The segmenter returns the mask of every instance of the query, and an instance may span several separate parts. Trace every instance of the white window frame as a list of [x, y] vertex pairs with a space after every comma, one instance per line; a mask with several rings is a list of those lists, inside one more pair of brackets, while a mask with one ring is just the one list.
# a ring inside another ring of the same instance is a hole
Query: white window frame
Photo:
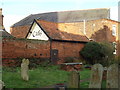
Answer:
[[112, 25], [112, 35], [115, 36], [116, 36], [116, 29], [117, 31], [116, 27], [117, 29], [116, 25]]

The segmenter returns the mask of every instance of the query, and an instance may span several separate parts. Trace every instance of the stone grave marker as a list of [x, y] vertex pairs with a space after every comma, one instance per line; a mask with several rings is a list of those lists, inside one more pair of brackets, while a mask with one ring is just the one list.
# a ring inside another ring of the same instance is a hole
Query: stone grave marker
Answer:
[[76, 71], [71, 71], [68, 84], [68, 88], [79, 88], [80, 82], [80, 74]]
[[28, 59], [24, 59], [22, 60], [21, 69], [21, 76], [23, 80], [28, 81], [29, 79], [28, 71], [29, 69], [28, 64], [29, 66], [29, 60]]
[[102, 80], [103, 70], [103, 66], [100, 64], [95, 64], [94, 66], [93, 64], [91, 71], [91, 75], [90, 79], [89, 88], [101, 88]]
[[5, 86], [3, 81], [0, 80], [0, 90], [2, 90], [4, 86]]
[[118, 64], [113, 64], [111, 65], [110, 65], [107, 71], [107, 75], [106, 88], [118, 88]]
[[119, 85], [118, 84], [119, 88], [118, 86], [119, 90], [120, 90], [120, 63], [118, 66], [118, 76], [119, 74], [118, 79], [119, 77], [118, 81]]

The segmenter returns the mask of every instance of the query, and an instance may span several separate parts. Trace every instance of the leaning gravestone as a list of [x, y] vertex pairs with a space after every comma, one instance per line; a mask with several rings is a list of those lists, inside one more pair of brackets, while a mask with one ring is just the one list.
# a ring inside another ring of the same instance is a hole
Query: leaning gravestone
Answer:
[[29, 70], [28, 66], [29, 64], [29, 60], [28, 59], [24, 59], [22, 60], [21, 69], [21, 76], [23, 80], [28, 81], [29, 79], [28, 70]]
[[103, 70], [103, 66], [100, 64], [96, 64], [92, 66], [91, 75], [89, 86], [89, 88], [101, 88], [102, 80]]
[[108, 68], [107, 73], [107, 75], [106, 88], [118, 88], [118, 64], [113, 64]]
[[71, 71], [68, 84], [68, 88], [79, 88], [80, 82], [80, 76], [78, 72], [76, 71]]

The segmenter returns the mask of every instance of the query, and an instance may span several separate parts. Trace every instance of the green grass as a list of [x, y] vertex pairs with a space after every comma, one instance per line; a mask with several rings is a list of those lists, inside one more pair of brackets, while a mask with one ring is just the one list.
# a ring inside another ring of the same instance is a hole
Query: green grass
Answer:
[[80, 80], [84, 81], [80, 83], [80, 87], [83, 88], [88, 88], [89, 84], [90, 74], [90, 70], [86, 69], [82, 71], [80, 71]]
[[[59, 69], [59, 66], [50, 66], [46, 67], [40, 67], [30, 70], [29, 71], [29, 81], [23, 81], [20, 75], [20, 68], [3, 68], [3, 80], [6, 86], [6, 88], [39, 88], [46, 87], [60, 83], [67, 83], [68, 81], [69, 76], [70, 72], [64, 71]], [[80, 71], [80, 79], [84, 81], [82, 83], [81, 81], [80, 87], [83, 88], [88, 88], [89, 80], [88, 80], [90, 76], [90, 70], [86, 70], [86, 69], [82, 71]]]

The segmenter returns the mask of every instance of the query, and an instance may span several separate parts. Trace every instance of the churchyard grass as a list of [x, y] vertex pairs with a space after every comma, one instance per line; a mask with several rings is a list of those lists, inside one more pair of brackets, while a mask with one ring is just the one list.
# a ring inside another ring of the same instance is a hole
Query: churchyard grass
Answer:
[[[20, 67], [16, 68], [7, 68], [3, 67], [3, 80], [6, 86], [6, 88], [40, 88], [54, 86], [55, 84], [62, 83], [67, 83], [69, 81], [68, 77], [70, 73], [71, 72], [69, 72], [62, 70], [59, 69], [59, 66], [54, 66], [40, 67], [39, 65], [39, 67], [32, 69], [29, 70], [29, 81], [26, 81], [22, 80], [20, 71]], [[80, 87], [83, 88], [88, 88], [90, 75], [90, 70], [86, 69], [81, 70], [83, 71], [79, 71], [80, 73], [80, 81], [81, 79]]]

